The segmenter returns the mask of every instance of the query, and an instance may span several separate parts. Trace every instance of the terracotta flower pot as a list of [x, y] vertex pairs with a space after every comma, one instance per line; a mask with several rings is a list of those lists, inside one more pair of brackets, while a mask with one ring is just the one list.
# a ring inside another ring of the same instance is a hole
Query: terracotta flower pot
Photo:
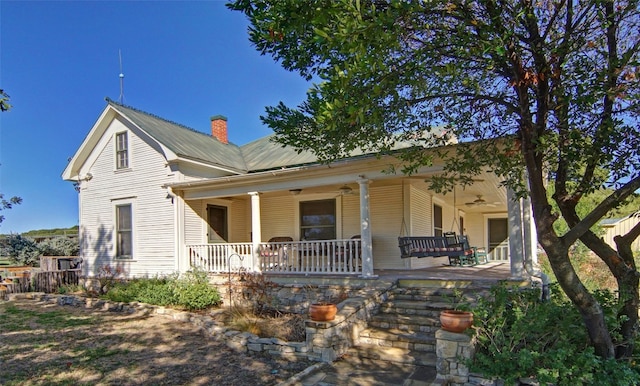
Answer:
[[440, 312], [440, 320], [442, 328], [443, 329], [450, 332], [460, 333], [472, 326], [473, 322], [473, 313], [468, 311], [449, 310], [445, 310]]
[[337, 312], [337, 308], [336, 304], [330, 303], [314, 303], [310, 305], [309, 311], [310, 317], [313, 321], [330, 321], [334, 320]]

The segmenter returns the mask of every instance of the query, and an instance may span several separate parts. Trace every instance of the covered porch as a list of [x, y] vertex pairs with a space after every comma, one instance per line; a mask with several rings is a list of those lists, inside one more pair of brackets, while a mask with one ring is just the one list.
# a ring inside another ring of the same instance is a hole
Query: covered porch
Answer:
[[[526, 253], [531, 257], [536, 243], [525, 201], [512, 199], [511, 193], [500, 187], [500, 181], [490, 173], [481, 174], [473, 185], [447, 194], [437, 194], [428, 189], [428, 179], [441, 171], [438, 167], [425, 168], [412, 177], [383, 174], [380, 162], [364, 161], [357, 165], [319, 166], [295, 168], [273, 172], [175, 184], [169, 189], [176, 200], [176, 240], [177, 270], [184, 271], [195, 265], [213, 273], [223, 273], [244, 270], [289, 276], [344, 276], [368, 278], [379, 277], [381, 272], [397, 270], [420, 272], [424, 269], [450, 268], [447, 257], [401, 258], [398, 236], [441, 236], [447, 231], [468, 237], [470, 246], [486, 248], [489, 262], [505, 263], [521, 274]], [[473, 269], [495, 269], [495, 263]]]

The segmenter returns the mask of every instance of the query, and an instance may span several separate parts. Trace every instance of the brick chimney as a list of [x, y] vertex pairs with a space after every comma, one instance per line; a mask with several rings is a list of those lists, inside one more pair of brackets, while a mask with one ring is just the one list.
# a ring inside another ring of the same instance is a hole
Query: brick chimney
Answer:
[[213, 137], [217, 139], [224, 144], [228, 144], [227, 123], [227, 117], [220, 115], [216, 115], [211, 117], [211, 132]]

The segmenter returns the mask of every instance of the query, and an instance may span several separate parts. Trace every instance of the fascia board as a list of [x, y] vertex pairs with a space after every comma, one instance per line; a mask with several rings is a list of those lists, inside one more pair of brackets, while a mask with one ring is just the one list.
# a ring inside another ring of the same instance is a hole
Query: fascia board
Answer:
[[62, 174], [63, 180], [74, 181], [78, 179], [78, 175], [80, 170], [102, 137], [111, 122], [117, 113], [109, 104], [103, 111], [89, 132], [76, 152], [67, 165]]

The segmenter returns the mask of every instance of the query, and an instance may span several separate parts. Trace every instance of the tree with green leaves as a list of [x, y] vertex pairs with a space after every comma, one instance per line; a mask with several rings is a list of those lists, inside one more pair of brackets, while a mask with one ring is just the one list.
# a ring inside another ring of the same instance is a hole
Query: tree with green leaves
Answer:
[[[21, 204], [22, 200], [20, 197], [15, 196], [8, 199], [4, 199], [4, 194], [0, 193], [0, 211], [10, 209], [15, 205]], [[12, 106], [8, 103], [10, 96], [2, 89], [0, 89], [0, 111], [4, 112], [9, 110]], [[4, 222], [4, 215], [0, 215], [0, 223]]]
[[0, 89], [0, 111], [3, 112], [7, 111], [12, 107], [9, 103], [9, 99], [10, 99], [9, 95], [2, 89]]
[[[424, 141], [424, 146], [438, 145], [446, 136], [428, 136], [433, 132], [455, 135], [461, 143], [454, 148], [439, 148], [447, 163], [441, 178], [433, 180], [432, 189], [449, 191], [454, 184], [464, 184], [482, 170], [495, 171], [518, 195], [530, 197], [539, 241], [547, 254], [559, 284], [580, 313], [596, 353], [603, 358], [630, 357], [638, 325], [638, 274], [630, 245], [640, 234], [640, 225], [616, 239], [617, 249], [609, 247], [590, 228], [640, 188], [640, 130], [638, 126], [640, 77], [640, 13], [638, 1], [590, 0], [437, 0], [413, 1], [309, 0], [235, 0], [228, 6], [248, 16], [250, 40], [263, 55], [270, 55], [287, 69], [316, 82], [301, 105], [292, 108], [281, 103], [267, 109], [263, 121], [273, 128], [280, 143], [299, 149], [312, 150], [323, 162], [345, 157], [358, 148], [383, 154], [390, 152], [398, 141], [409, 139]], [[568, 250], [579, 239], [605, 262], [619, 283], [621, 338], [608, 330], [601, 305], [583, 285], [569, 259]], [[417, 149], [396, 153], [404, 162], [403, 171], [409, 173], [431, 160]], [[575, 207], [587, 195], [604, 187], [612, 191], [587, 214], [578, 214]], [[560, 215], [566, 220], [569, 229], [561, 235], [553, 227]], [[555, 188], [552, 199], [546, 194], [549, 183]], [[557, 203], [558, 212], [552, 209], [551, 200]]]

